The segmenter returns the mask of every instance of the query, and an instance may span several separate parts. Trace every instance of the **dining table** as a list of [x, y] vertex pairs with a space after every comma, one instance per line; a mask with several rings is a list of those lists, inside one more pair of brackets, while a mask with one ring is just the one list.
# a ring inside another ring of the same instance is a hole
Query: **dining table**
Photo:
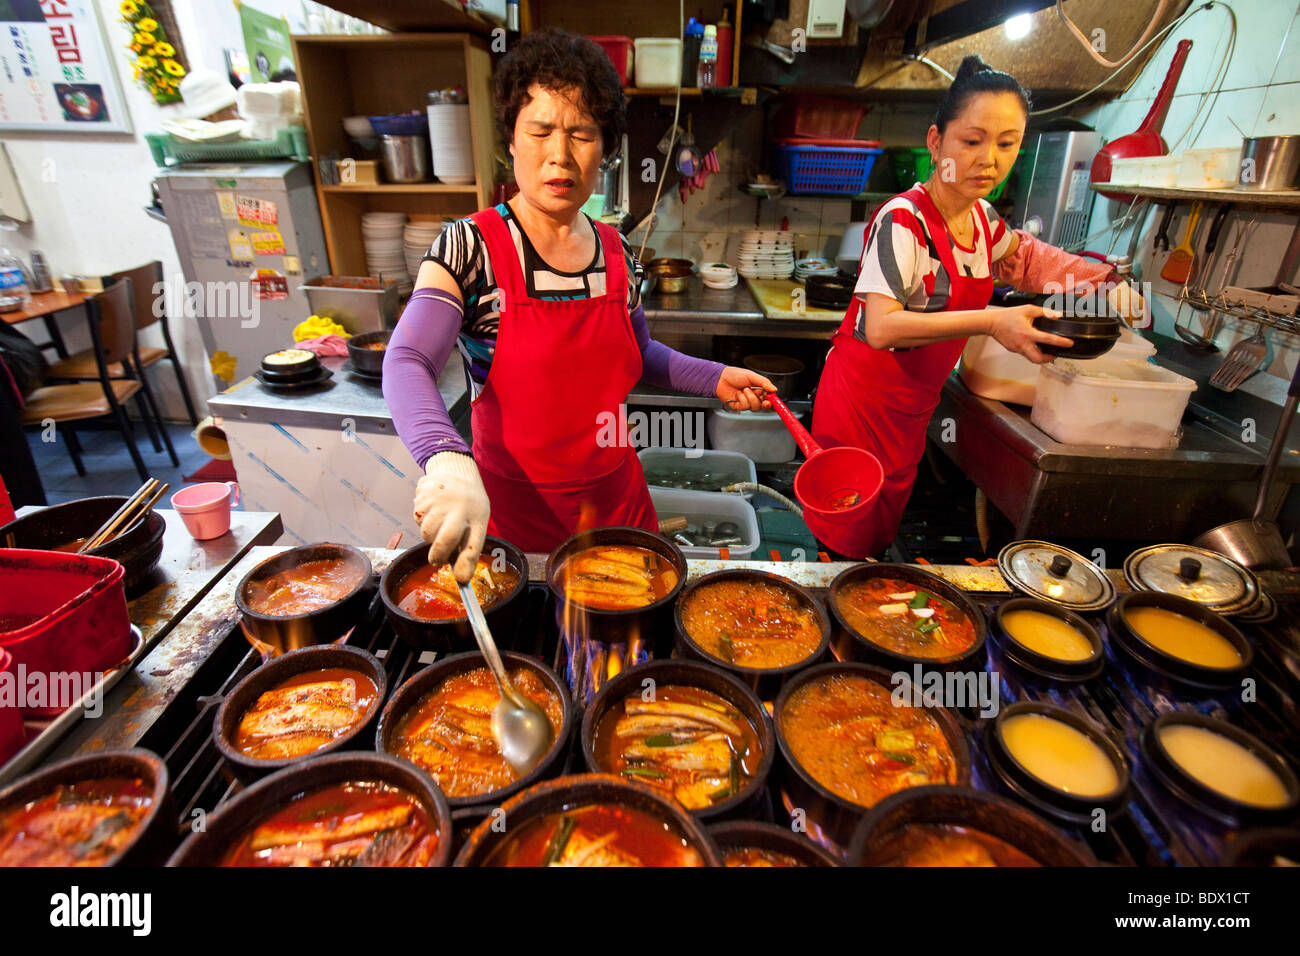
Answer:
[[42, 348], [53, 347], [61, 359], [69, 356], [57, 323], [56, 318], [59, 313], [82, 306], [91, 295], [78, 291], [68, 291], [52, 290], [47, 292], [32, 293], [29, 301], [22, 309], [0, 313], [0, 317], [9, 325], [15, 325], [39, 319], [43, 320], [49, 339], [47, 343], [36, 343]]

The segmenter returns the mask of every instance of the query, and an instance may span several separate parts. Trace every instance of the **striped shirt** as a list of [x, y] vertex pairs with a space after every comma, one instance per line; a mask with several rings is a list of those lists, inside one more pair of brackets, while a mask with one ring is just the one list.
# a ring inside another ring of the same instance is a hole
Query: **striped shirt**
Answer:
[[[894, 197], [880, 207], [867, 238], [867, 244], [854, 293], [861, 298], [869, 292], [893, 297], [906, 310], [914, 312], [938, 312], [946, 309], [951, 289], [951, 281], [940, 259], [936, 242], [922, 213], [905, 195]], [[956, 268], [967, 278], [987, 278], [990, 274], [986, 236], [973, 208], [971, 214], [975, 221], [975, 239], [970, 249], [958, 244], [948, 231], [937, 240], [949, 245]], [[981, 199], [980, 204], [988, 221], [994, 262], [1006, 255], [1013, 237], [1012, 232], [990, 204]], [[856, 338], [866, 342], [864, 310], [859, 315], [854, 334]]]
[[[452, 223], [433, 243], [424, 260], [438, 262], [456, 279], [464, 302], [464, 321], [457, 343], [465, 365], [472, 399], [477, 397], [486, 381], [494, 350], [499, 321], [499, 292], [480, 230], [470, 218], [463, 218]], [[529, 297], [548, 300], [582, 299], [606, 294], [606, 280], [603, 244], [597, 240], [594, 261], [578, 272], [563, 272], [550, 267], [537, 252], [508, 205], [502, 202], [494, 208], [505, 220], [523, 273]], [[640, 304], [640, 284], [644, 273], [625, 238], [621, 237], [628, 278], [627, 302], [630, 313]]]

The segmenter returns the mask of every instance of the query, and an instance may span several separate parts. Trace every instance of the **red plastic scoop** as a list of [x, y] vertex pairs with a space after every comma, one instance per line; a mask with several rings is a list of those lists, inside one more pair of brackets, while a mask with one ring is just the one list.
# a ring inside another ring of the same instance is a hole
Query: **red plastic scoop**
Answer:
[[875, 456], [863, 449], [847, 446], [822, 449], [775, 392], [769, 392], [765, 397], [790, 431], [807, 459], [796, 473], [794, 480], [795, 496], [806, 511], [828, 521], [847, 523], [863, 521], [867, 518], [884, 482], [883, 466]]

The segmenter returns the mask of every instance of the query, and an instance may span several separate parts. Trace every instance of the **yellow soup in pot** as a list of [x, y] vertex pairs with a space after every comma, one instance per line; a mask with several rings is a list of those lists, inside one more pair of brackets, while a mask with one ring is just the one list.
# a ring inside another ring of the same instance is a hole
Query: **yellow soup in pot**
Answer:
[[1063, 619], [1044, 612], [1033, 610], [1016, 610], [1005, 613], [1002, 617], [1002, 626], [1012, 639], [1029, 649], [1044, 656], [1063, 661], [1081, 661], [1092, 657], [1093, 647], [1087, 637]]
[[1028, 772], [1051, 786], [1071, 794], [1082, 796], [1103, 796], [1116, 790], [1120, 781], [1114, 765], [1103, 749], [1087, 735], [1062, 721], [1040, 714], [1027, 713], [1010, 717], [1003, 722], [1000, 729], [1002, 740], [1007, 750]]
[[1144, 640], [1167, 654], [1203, 667], [1218, 668], [1232, 668], [1242, 664], [1242, 655], [1228, 639], [1203, 623], [1181, 614], [1159, 607], [1135, 607], [1125, 610], [1124, 615], [1130, 627]]
[[1160, 729], [1159, 740], [1174, 762], [1189, 775], [1214, 790], [1238, 802], [1269, 808], [1285, 806], [1288, 797], [1283, 781], [1262, 759], [1245, 747], [1230, 738], [1203, 727], [1186, 724], [1172, 724]]

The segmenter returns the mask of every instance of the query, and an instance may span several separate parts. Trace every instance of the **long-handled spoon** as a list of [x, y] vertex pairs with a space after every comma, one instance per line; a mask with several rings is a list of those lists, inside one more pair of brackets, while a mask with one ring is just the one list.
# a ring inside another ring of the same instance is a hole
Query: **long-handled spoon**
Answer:
[[522, 776], [539, 762], [550, 748], [554, 738], [551, 723], [539, 706], [522, 694], [511, 684], [473, 588], [469, 583], [457, 584], [474, 635], [500, 690], [501, 698], [492, 715], [491, 724], [493, 735], [503, 756], [515, 772]]

